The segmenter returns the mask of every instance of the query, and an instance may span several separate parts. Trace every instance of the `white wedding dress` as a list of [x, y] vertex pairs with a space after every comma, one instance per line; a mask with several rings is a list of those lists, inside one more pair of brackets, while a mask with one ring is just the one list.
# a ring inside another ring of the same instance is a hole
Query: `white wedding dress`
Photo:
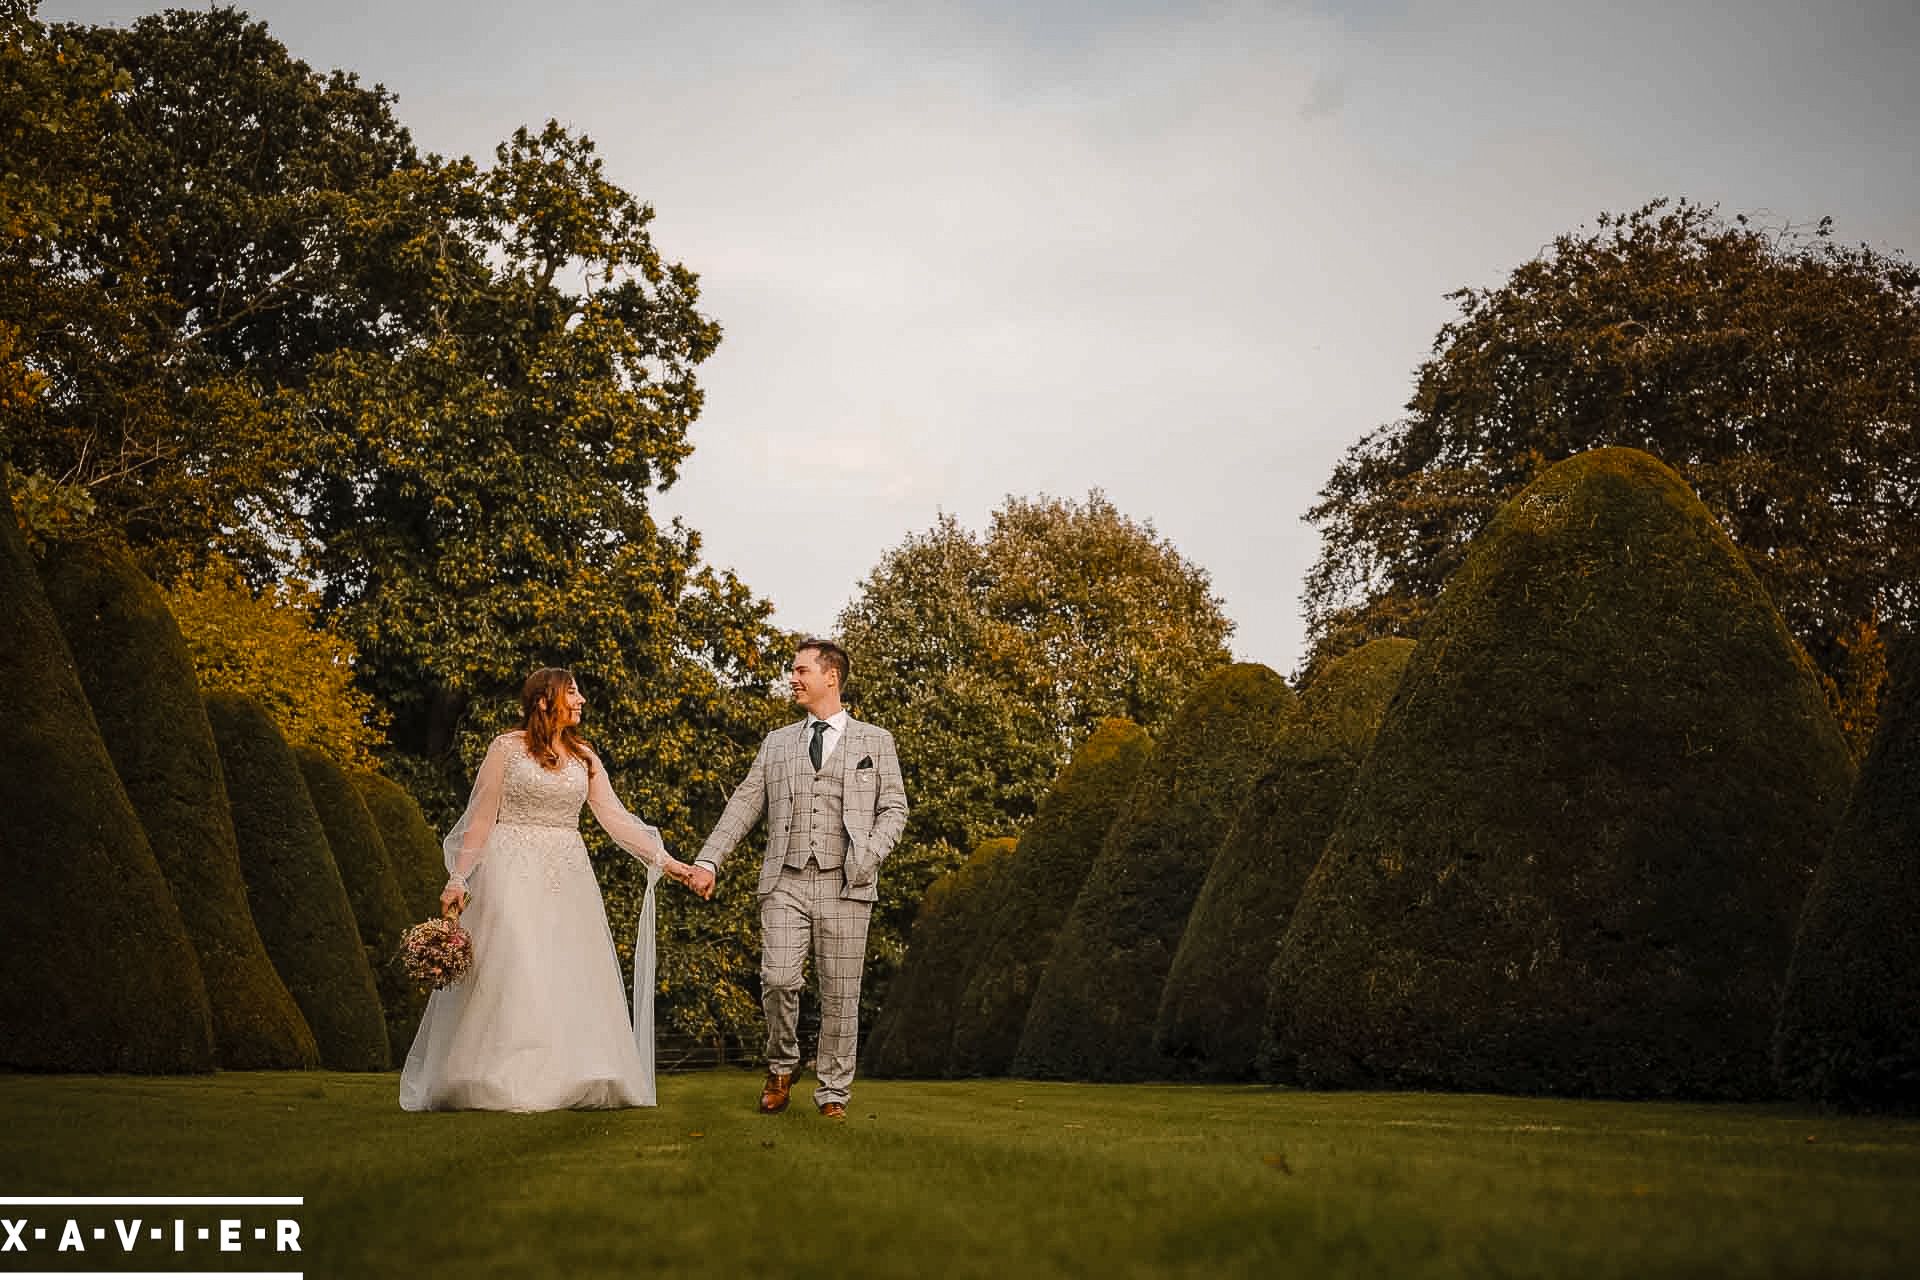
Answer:
[[[433, 993], [401, 1073], [400, 1102], [404, 1110], [469, 1109], [521, 1111], [654, 1105], [653, 1018], [655, 888], [666, 853], [657, 831], [629, 813], [615, 796], [604, 772], [562, 752], [563, 765], [550, 771], [528, 755], [520, 733], [496, 738], [479, 772], [468, 809], [445, 842], [449, 872], [469, 877], [471, 900], [460, 921], [473, 937], [474, 963], [461, 981]], [[629, 1023], [626, 995], [600, 891], [578, 826], [583, 801], [614, 840], [650, 868], [635, 950], [635, 1018]]]

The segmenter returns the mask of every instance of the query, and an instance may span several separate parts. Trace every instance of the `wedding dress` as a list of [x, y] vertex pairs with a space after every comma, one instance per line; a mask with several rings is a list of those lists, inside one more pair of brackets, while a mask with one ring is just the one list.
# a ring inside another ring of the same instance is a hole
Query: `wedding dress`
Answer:
[[[563, 751], [561, 767], [548, 770], [527, 753], [520, 733], [495, 738], [477, 777], [469, 807], [445, 842], [448, 871], [468, 878], [472, 898], [460, 921], [473, 937], [474, 962], [463, 980], [433, 993], [402, 1070], [399, 1101], [404, 1110], [467, 1109], [521, 1111], [654, 1105], [653, 1018], [655, 889], [666, 853], [657, 831], [624, 809], [598, 763], [592, 768]], [[578, 825], [583, 801], [615, 842], [650, 868], [635, 946], [635, 1008], [632, 1022], [603, 902]]]

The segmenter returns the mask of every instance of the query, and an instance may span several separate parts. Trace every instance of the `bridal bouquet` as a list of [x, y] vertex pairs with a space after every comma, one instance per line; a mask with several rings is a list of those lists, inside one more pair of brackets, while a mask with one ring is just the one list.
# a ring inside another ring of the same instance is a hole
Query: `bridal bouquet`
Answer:
[[400, 958], [408, 977], [436, 989], [458, 982], [466, 973], [473, 962], [473, 947], [471, 935], [459, 925], [457, 911], [411, 926], [402, 937]]

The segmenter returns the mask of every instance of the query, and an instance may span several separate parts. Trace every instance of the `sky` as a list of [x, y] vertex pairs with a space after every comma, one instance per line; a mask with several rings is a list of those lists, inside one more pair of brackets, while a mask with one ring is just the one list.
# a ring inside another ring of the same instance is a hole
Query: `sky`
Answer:
[[[725, 332], [699, 377], [708, 397], [679, 480], [655, 507], [700, 531], [709, 562], [735, 570], [791, 630], [826, 632], [886, 551], [947, 513], [980, 530], [1009, 495], [1081, 498], [1096, 488], [1206, 571], [1236, 626], [1235, 655], [1291, 674], [1306, 652], [1299, 596], [1319, 541], [1304, 516], [1344, 451], [1399, 415], [1457, 288], [1494, 286], [1559, 235], [1667, 195], [1800, 225], [1831, 214], [1840, 240], [1919, 254], [1920, 3], [1429, 3], [1145, 4], [1133, 0], [660, 5], [569, 0], [259, 0], [246, 7], [301, 59], [385, 85], [422, 150], [484, 158], [517, 127], [557, 119], [596, 140], [611, 179], [654, 207], [656, 248], [701, 275], [702, 308]], [[44, 20], [127, 23], [161, 4], [45, 0]]]

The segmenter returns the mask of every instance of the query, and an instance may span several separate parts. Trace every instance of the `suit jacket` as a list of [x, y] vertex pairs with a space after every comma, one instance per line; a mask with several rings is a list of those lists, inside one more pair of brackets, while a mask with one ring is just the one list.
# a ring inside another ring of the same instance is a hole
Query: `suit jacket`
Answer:
[[[850, 717], [825, 768], [839, 768], [844, 789], [843, 811], [849, 846], [841, 868], [844, 878], [843, 898], [871, 902], [877, 897], [877, 869], [901, 836], [907, 819], [908, 804], [894, 742], [890, 732]], [[805, 719], [770, 732], [695, 861], [716, 870], [765, 815], [768, 835], [757, 891], [763, 895], [772, 892], [786, 858], [793, 811], [799, 789], [808, 783], [812, 768], [806, 756]]]

